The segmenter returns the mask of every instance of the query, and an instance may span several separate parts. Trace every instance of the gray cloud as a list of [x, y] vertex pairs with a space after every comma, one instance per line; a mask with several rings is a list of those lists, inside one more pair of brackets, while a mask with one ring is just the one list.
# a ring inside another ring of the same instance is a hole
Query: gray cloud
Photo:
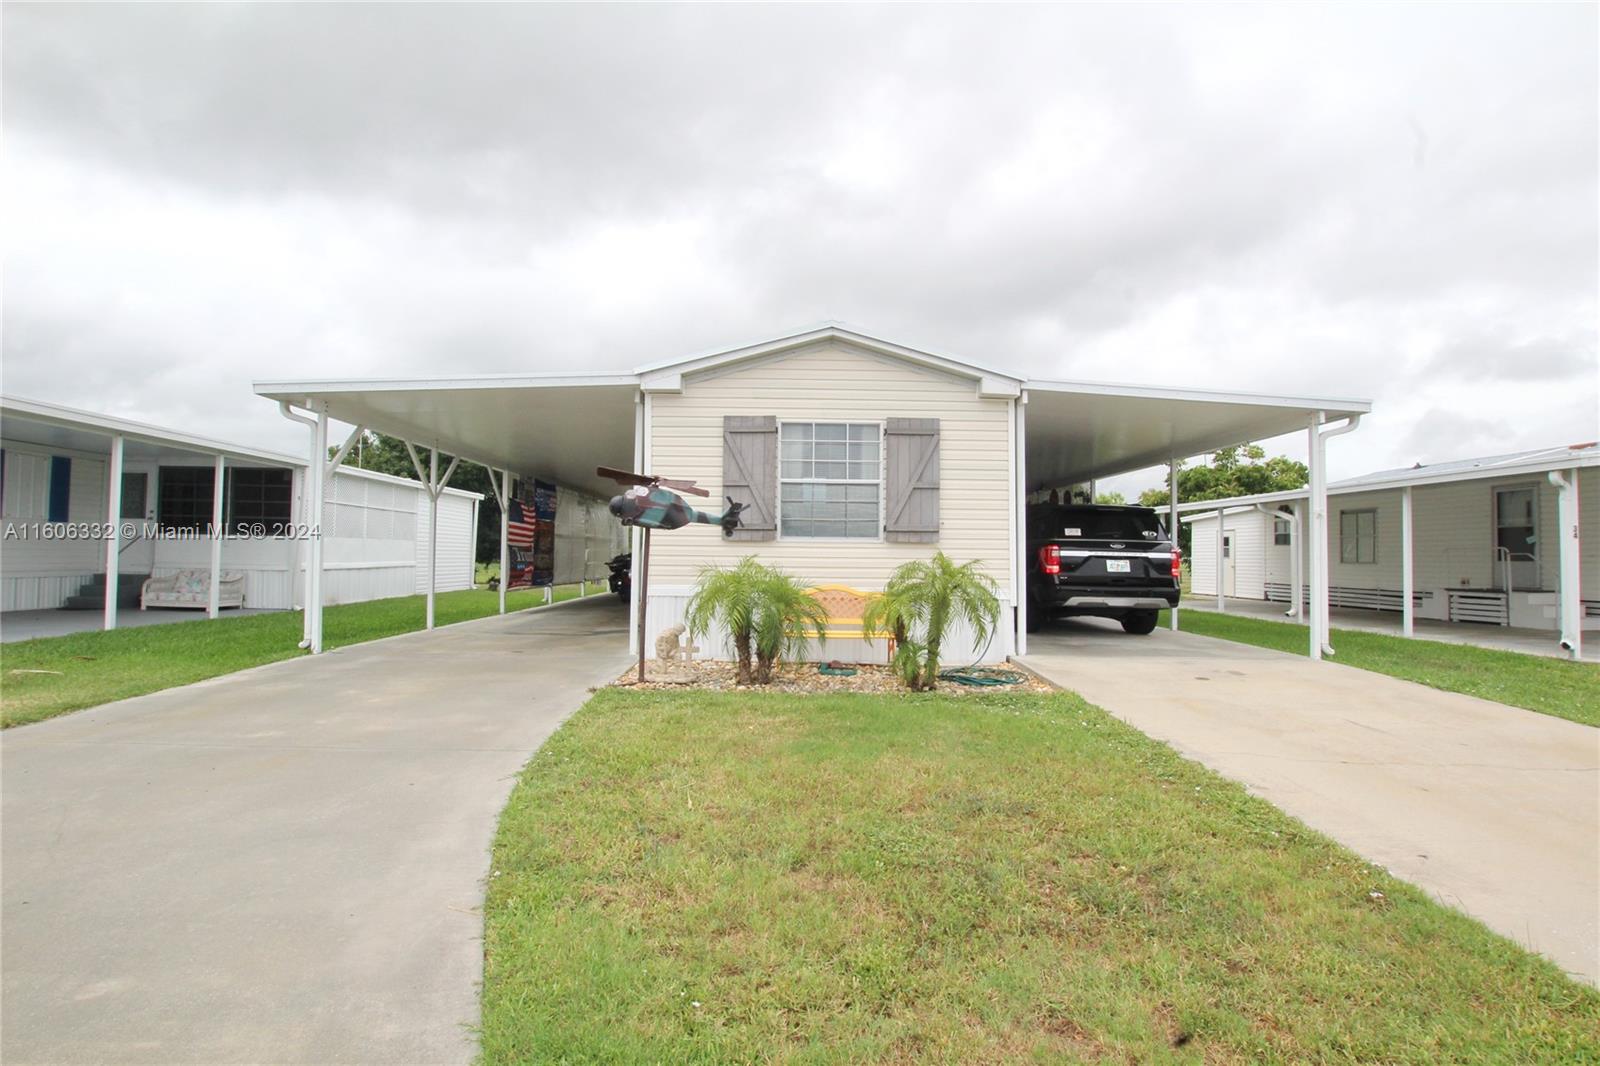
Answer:
[[1596, 10], [1583, 6], [1195, 7], [13, 5], [6, 10], [3, 79], [9, 204], [3, 375], [6, 389], [296, 447], [299, 439], [246, 390], [252, 377], [631, 366], [836, 317], [916, 342], [1041, 374], [1375, 397], [1380, 415], [1338, 449], [1340, 474], [1412, 461], [1409, 430], [1432, 409], [1462, 414], [1429, 438], [1494, 451], [1595, 435], [1595, 404], [1552, 405], [1502, 379], [1595, 394], [1597, 111]]

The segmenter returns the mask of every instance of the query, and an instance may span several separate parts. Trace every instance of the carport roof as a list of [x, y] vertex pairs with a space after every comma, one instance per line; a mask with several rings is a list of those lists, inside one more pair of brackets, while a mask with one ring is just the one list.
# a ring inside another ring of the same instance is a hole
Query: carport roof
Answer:
[[261, 396], [301, 406], [325, 408], [331, 418], [401, 437], [497, 468], [545, 476], [573, 487], [604, 493], [613, 487], [594, 478], [597, 464], [626, 468], [633, 464], [634, 404], [639, 393], [680, 391], [684, 376], [780, 355], [811, 345], [834, 341], [973, 381], [981, 396], [1027, 396], [1027, 459], [1029, 488], [1101, 478], [1236, 444], [1305, 429], [1319, 411], [1332, 418], [1368, 412], [1368, 400], [1281, 396], [1091, 382], [1030, 379], [967, 360], [893, 342], [839, 323], [827, 323], [769, 340], [619, 372], [506, 375], [420, 379], [260, 381], [253, 388]]

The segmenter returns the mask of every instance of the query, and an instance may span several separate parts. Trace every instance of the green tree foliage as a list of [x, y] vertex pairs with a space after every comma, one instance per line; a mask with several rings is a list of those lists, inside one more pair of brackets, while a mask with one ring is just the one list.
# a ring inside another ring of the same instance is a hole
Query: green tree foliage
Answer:
[[[481, 493], [484, 497], [480, 507], [478, 531], [475, 556], [477, 562], [496, 562], [500, 556], [500, 511], [489, 472], [479, 464], [463, 460], [451, 476], [448, 487]], [[413, 480], [418, 479], [402, 438], [367, 431], [342, 464]], [[416, 452], [426, 472], [429, 459], [427, 449], [419, 447]], [[441, 451], [439, 458], [440, 474], [448, 468], [451, 457]], [[330, 446], [330, 458], [337, 449]]]
[[1114, 491], [1109, 491], [1096, 494], [1094, 501], [1095, 505], [1118, 506], [1126, 505], [1126, 499], [1122, 493]]
[[802, 657], [813, 637], [821, 638], [828, 617], [825, 609], [807, 591], [806, 585], [780, 570], [761, 564], [755, 556], [748, 556], [732, 567], [704, 566], [698, 575], [696, 586], [685, 611], [685, 623], [694, 638], [704, 637], [717, 625], [729, 634], [735, 647], [736, 684], [769, 684], [773, 679], [773, 668], [780, 659]]
[[[1180, 466], [1178, 477], [1179, 502], [1219, 499], [1304, 488], [1309, 481], [1307, 464], [1281, 456], [1267, 458], [1264, 448], [1252, 444], [1221, 449], [1213, 455], [1209, 464], [1192, 467]], [[1160, 509], [1168, 507], [1170, 493], [1166, 485], [1143, 491], [1138, 499], [1141, 505]], [[1190, 528], [1184, 525], [1180, 531], [1180, 545], [1186, 556], [1190, 549]]]
[[998, 622], [999, 608], [995, 582], [980, 569], [981, 562], [974, 559], [958, 566], [940, 550], [930, 560], [914, 560], [898, 567], [881, 595], [865, 611], [863, 628], [868, 632], [895, 632], [898, 641], [895, 668], [914, 690], [934, 689], [939, 675], [942, 646], [951, 626], [965, 622], [979, 643], [987, 642]]

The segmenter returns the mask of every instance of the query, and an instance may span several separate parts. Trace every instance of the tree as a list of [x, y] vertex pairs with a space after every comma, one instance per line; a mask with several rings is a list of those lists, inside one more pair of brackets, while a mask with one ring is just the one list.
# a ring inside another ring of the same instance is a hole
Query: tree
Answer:
[[[874, 600], [863, 616], [863, 630], [869, 632], [893, 631], [900, 640], [894, 665], [913, 690], [934, 689], [938, 679], [942, 646], [951, 625], [965, 622], [977, 642], [986, 642], [998, 623], [999, 607], [995, 581], [982, 571], [979, 559], [958, 566], [940, 550], [929, 560], [903, 563], [892, 575], [882, 596]], [[910, 662], [902, 657], [909, 648]], [[920, 671], [915, 660], [920, 655]]]
[[[1284, 456], [1266, 458], [1265, 450], [1258, 445], [1252, 444], [1221, 449], [1214, 453], [1209, 464], [1186, 468], [1181, 465], [1178, 475], [1179, 503], [1301, 489], [1309, 482], [1309, 471], [1305, 464]], [[1170, 493], [1166, 486], [1144, 490], [1138, 499], [1141, 505], [1161, 509], [1168, 507]], [[1184, 525], [1179, 532], [1181, 548], [1187, 556], [1190, 550], [1190, 528]]]
[[[495, 487], [490, 472], [478, 463], [462, 460], [447, 483], [449, 487], [480, 493], [484, 496], [480, 510], [475, 557], [477, 562], [497, 562], [500, 556], [500, 509], [495, 497]], [[369, 470], [416, 481], [416, 474], [403, 439], [369, 431], [365, 433], [348, 455], [343, 465]], [[451, 457], [441, 451], [439, 458], [440, 474], [448, 468]], [[416, 453], [427, 471], [428, 451], [420, 446]], [[337, 449], [330, 447], [330, 459]]]
[[707, 635], [715, 624], [728, 632], [734, 647], [736, 666], [736, 684], [747, 685], [753, 681], [752, 664], [757, 602], [762, 582], [766, 579], [766, 568], [753, 556], [748, 556], [729, 569], [714, 564], [703, 566], [698, 575], [694, 591], [686, 606], [684, 620], [691, 636], [698, 639]]
[[764, 685], [772, 682], [774, 664], [782, 658], [797, 658], [803, 655], [812, 637], [822, 638], [828, 619], [827, 611], [808, 591], [804, 584], [780, 570], [769, 567], [759, 582], [755, 606], [753, 632], [756, 657], [756, 683]]
[[1126, 500], [1122, 492], [1112, 491], [1097, 493], [1094, 499], [1096, 505], [1118, 506], [1125, 505]]

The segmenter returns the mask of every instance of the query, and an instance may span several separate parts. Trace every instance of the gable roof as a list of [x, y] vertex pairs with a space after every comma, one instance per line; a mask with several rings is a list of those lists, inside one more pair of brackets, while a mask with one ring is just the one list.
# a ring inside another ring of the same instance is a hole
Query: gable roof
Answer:
[[979, 382], [983, 395], [1018, 396], [1025, 379], [1005, 371], [966, 359], [893, 342], [842, 323], [826, 322], [777, 337], [739, 346], [706, 352], [637, 368], [636, 372], [645, 391], [677, 391], [684, 375], [780, 355], [814, 344], [835, 341], [880, 355], [953, 374]]

